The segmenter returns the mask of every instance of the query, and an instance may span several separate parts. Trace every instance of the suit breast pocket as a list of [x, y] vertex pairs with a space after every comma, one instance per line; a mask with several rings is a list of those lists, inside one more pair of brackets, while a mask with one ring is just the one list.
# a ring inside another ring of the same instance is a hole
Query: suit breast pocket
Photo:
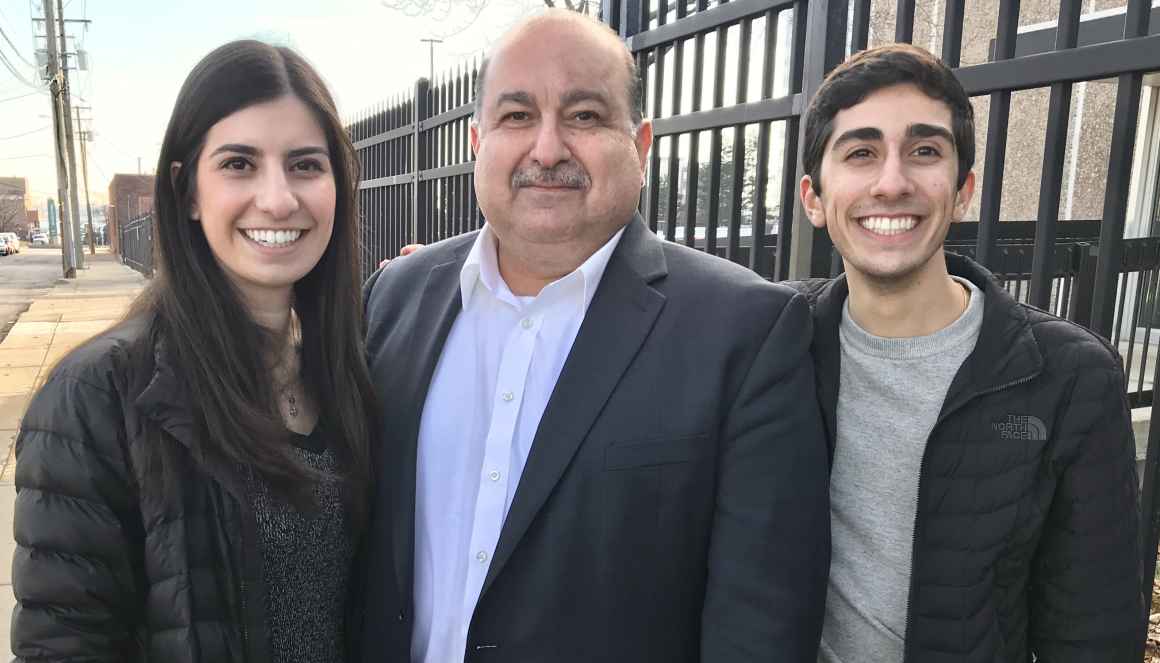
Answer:
[[611, 444], [605, 449], [604, 466], [605, 470], [621, 470], [683, 463], [711, 456], [715, 450], [710, 435], [705, 434], [680, 437], [625, 441]]

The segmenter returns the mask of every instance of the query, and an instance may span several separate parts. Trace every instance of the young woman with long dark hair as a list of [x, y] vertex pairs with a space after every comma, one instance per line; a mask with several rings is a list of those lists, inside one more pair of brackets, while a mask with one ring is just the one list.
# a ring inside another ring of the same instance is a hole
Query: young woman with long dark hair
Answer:
[[316, 72], [294, 51], [249, 40], [220, 46], [192, 69], [176, 101], [157, 167], [155, 209], [158, 273], [124, 321], [62, 359], [30, 404], [17, 441], [14, 586], [17, 601], [12, 626], [12, 645], [18, 661], [335, 662], [344, 661], [344, 610], [351, 562], [371, 486], [372, 393], [362, 353], [362, 322], [358, 288], [356, 202], [357, 164], [332, 99]]

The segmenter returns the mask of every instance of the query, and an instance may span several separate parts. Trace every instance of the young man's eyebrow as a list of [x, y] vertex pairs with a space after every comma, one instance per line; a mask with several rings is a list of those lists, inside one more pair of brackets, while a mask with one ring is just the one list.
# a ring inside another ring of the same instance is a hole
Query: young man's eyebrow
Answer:
[[307, 155], [320, 154], [325, 156], [329, 156], [329, 152], [326, 148], [318, 146], [308, 146], [306, 147], [298, 148], [291, 150], [287, 154], [287, 158], [296, 158]]
[[883, 134], [880, 129], [872, 127], [861, 127], [846, 131], [839, 136], [834, 142], [831, 149], [836, 150], [842, 145], [846, 143], [858, 141], [879, 141], [883, 140]]
[[924, 123], [915, 123], [907, 127], [907, 138], [942, 138], [952, 145], [956, 145], [952, 132], [941, 126]]

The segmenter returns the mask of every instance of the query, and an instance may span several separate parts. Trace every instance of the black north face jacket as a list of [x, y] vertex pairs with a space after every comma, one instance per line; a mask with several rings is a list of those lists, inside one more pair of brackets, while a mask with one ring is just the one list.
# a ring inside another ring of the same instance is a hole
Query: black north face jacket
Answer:
[[[975, 283], [985, 294], [983, 323], [976, 347], [955, 375], [921, 460], [904, 662], [909, 663], [1026, 663], [1032, 659], [1048, 663], [1116, 663], [1134, 661], [1144, 621], [1139, 555], [1135, 448], [1120, 359], [1110, 346], [1091, 331], [1014, 300], [985, 269], [963, 257], [947, 253], [948, 271]], [[811, 300], [815, 318], [813, 353], [832, 463], [836, 434], [836, 413], [840, 376], [839, 322], [848, 287], [844, 276], [793, 283]]]

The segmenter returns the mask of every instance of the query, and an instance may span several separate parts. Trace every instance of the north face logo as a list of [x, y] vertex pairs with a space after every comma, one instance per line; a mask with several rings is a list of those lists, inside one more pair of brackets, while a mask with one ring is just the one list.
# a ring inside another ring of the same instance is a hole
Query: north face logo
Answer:
[[1036, 416], [1009, 414], [1004, 421], [992, 423], [992, 427], [999, 435], [1002, 440], [1021, 440], [1042, 441], [1047, 439], [1047, 430], [1043, 421]]

